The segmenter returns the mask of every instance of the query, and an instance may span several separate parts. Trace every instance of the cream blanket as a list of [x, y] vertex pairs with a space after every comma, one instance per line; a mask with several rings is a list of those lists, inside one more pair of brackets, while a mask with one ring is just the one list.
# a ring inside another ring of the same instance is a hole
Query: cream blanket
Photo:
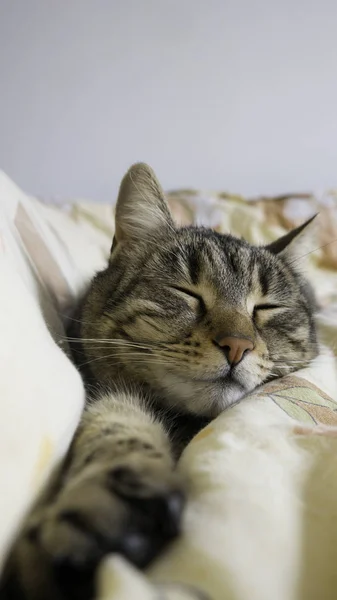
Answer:
[[[101, 568], [97, 585], [97, 598], [108, 600], [163, 598], [169, 600], [207, 598], [218, 600], [331, 600], [337, 598], [337, 479], [336, 475], [337, 427], [337, 370], [335, 353], [337, 346], [337, 244], [329, 243], [337, 237], [337, 200], [332, 192], [318, 199], [311, 196], [287, 197], [249, 201], [229, 195], [185, 191], [168, 195], [176, 219], [181, 223], [198, 222], [243, 236], [256, 243], [271, 240], [320, 209], [321, 228], [317, 246], [325, 246], [309, 255], [308, 273], [317, 289], [322, 307], [319, 320], [323, 348], [321, 354], [309, 368], [266, 386], [223, 414], [195, 437], [184, 453], [179, 465], [189, 483], [189, 502], [185, 513], [183, 536], [143, 575], [118, 557], [110, 557]], [[113, 231], [113, 215], [110, 207], [81, 202], [61, 209], [44, 205], [26, 196], [3, 173], [0, 177], [0, 393], [1, 409], [0, 432], [0, 473], [2, 485], [0, 520], [0, 548], [3, 555], [27, 507], [57, 460], [64, 454], [78, 422], [84, 401], [83, 385], [76, 371], [60, 348], [67, 350], [63, 324], [70, 304], [87, 279], [106, 262]]]

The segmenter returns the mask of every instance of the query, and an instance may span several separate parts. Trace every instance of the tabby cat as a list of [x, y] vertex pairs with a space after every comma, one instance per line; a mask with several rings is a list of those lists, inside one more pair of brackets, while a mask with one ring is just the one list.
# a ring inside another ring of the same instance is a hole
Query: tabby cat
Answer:
[[74, 357], [85, 377], [91, 397], [68, 455], [29, 515], [8, 559], [2, 581], [1, 598], [40, 600], [83, 599], [93, 597], [93, 574], [100, 559], [109, 552], [121, 553], [140, 568], [146, 566], [179, 531], [186, 490], [175, 467], [176, 457], [194, 430], [265, 382], [305, 366], [317, 353], [314, 318], [315, 302], [311, 288], [300, 272], [301, 260], [312, 219], [280, 239], [266, 246], [256, 247], [243, 240], [200, 227], [177, 227], [172, 220], [163, 192], [152, 170], [146, 164], [136, 164], [128, 171], [121, 184], [116, 211], [116, 229], [108, 267], [95, 276], [78, 309], [76, 340], [72, 331]]

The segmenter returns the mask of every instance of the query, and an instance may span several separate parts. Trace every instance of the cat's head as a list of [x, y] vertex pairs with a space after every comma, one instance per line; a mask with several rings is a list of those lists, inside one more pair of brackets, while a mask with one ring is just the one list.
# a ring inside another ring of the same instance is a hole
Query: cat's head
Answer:
[[301, 260], [310, 228], [310, 221], [268, 246], [257, 247], [230, 235], [223, 235], [202, 227], [178, 227], [174, 224], [162, 190], [152, 170], [143, 163], [131, 167], [122, 181], [116, 211], [116, 230], [109, 266], [95, 277], [84, 304], [81, 334], [87, 361], [98, 382], [107, 383], [121, 379], [130, 383], [143, 384], [165, 405], [199, 415], [214, 416], [267, 380], [292, 372], [307, 364], [317, 353], [314, 319], [315, 302], [311, 289], [300, 273]]

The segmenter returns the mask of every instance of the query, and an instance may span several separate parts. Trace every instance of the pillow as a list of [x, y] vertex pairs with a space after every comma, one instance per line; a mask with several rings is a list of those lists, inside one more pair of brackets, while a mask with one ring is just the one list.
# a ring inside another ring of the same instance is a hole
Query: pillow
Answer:
[[7, 546], [20, 523], [22, 517], [53, 466], [65, 454], [79, 420], [84, 401], [84, 390], [80, 375], [54, 340], [58, 340], [60, 346], [66, 347], [61, 314], [68, 306], [76, 289], [76, 272], [62, 245], [36, 209], [36, 204], [26, 196], [4, 175], [0, 174], [0, 359], [1, 363], [0, 378], [0, 473], [1, 485], [0, 558], [4, 556]]

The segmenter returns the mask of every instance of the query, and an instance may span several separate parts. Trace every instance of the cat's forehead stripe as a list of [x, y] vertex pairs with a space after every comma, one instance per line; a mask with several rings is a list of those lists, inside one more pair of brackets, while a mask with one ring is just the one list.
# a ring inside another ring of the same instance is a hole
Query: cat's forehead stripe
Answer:
[[197, 285], [200, 275], [200, 269], [201, 265], [200, 262], [200, 258], [197, 251], [194, 247], [191, 247], [187, 255], [187, 262], [188, 266], [189, 274], [191, 281], [194, 285]]
[[269, 291], [269, 284], [270, 274], [266, 268], [265, 264], [260, 264], [259, 267], [259, 279], [261, 287], [262, 294], [263, 296], [267, 296]]

